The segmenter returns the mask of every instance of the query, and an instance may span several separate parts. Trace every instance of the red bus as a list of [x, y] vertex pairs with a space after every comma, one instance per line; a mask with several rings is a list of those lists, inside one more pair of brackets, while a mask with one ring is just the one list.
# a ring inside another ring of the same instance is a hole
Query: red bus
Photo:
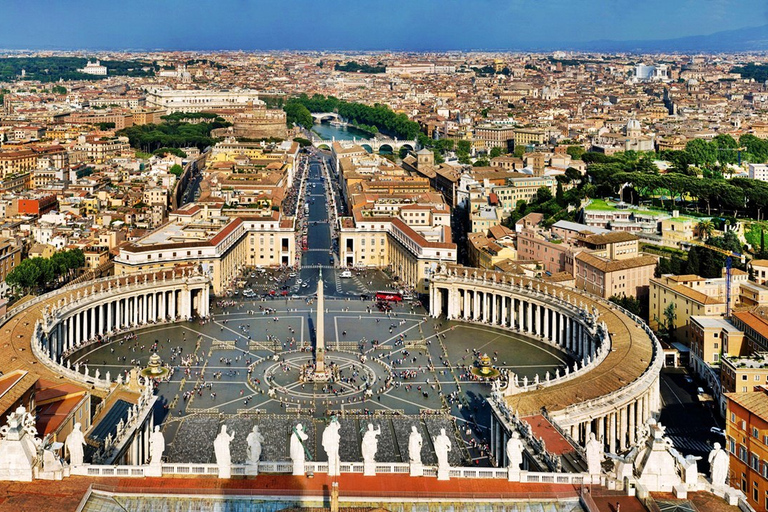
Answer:
[[400, 292], [392, 291], [377, 291], [375, 297], [376, 300], [381, 301], [386, 301], [399, 302], [403, 300], [402, 294]]

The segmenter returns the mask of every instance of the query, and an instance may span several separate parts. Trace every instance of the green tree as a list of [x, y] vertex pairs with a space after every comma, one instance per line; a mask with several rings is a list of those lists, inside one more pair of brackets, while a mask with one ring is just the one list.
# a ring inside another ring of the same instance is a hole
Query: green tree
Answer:
[[566, 150], [567, 154], [571, 156], [573, 160], [580, 160], [584, 153], [586, 152], [584, 148], [580, 146], [569, 146]]
[[565, 199], [565, 196], [562, 183], [559, 180], [557, 183], [556, 194], [556, 196], [555, 196], [557, 204], [562, 207], [566, 206], [567, 203]]
[[677, 317], [676, 310], [676, 306], [674, 302], [671, 302], [663, 311], [664, 320], [664, 324], [663, 324], [666, 337], [668, 341], [671, 341], [672, 339], [675, 327], [675, 322]]
[[537, 190], [536, 194], [536, 198], [539, 203], [544, 203], [552, 199], [552, 195], [551, 191], [548, 187], [542, 186]]
[[699, 275], [700, 270], [699, 265], [698, 252], [694, 250], [689, 252], [686, 264], [685, 270], [685, 274]]
[[184, 171], [182, 166], [178, 164], [174, 164], [169, 170], [169, 172], [177, 177], [181, 177]]
[[504, 153], [503, 152], [501, 147], [496, 146], [496, 147], [491, 148], [490, 155], [489, 153], [490, 158], [495, 158], [500, 156]]
[[712, 237], [714, 230], [714, 223], [710, 220], [702, 220], [697, 223], [697, 230], [701, 239], [705, 241]]

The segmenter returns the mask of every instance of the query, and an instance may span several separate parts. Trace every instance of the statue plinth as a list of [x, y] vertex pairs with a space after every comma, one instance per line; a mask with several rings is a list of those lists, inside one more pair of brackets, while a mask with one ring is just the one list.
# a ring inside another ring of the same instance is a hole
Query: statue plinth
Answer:
[[248, 476], [256, 476], [259, 474], [258, 469], [258, 464], [246, 464], [245, 467], [245, 475]]
[[375, 476], [376, 474], [376, 464], [375, 460], [370, 462], [366, 461], [365, 463], [364, 461], [364, 471], [363, 475], [366, 476]]
[[410, 466], [410, 476], [415, 477], [419, 477], [423, 476], [423, 464], [419, 463], [411, 463]]
[[438, 466], [437, 475], [437, 480], [442, 481], [446, 481], [450, 479], [450, 467], [444, 467]]
[[162, 477], [162, 465], [158, 464], [150, 464], [146, 466], [145, 465], [144, 474], [147, 477]]

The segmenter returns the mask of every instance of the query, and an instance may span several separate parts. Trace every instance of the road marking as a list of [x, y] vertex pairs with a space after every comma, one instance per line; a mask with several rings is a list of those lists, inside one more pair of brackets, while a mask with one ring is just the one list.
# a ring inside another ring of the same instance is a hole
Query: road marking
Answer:
[[[680, 405], [685, 405], [684, 403], [666, 381], [665, 379], [661, 378], [660, 379], [664, 384], [670, 391], [672, 394], [677, 400]], [[661, 397], [663, 402], [664, 401], [663, 394]]]

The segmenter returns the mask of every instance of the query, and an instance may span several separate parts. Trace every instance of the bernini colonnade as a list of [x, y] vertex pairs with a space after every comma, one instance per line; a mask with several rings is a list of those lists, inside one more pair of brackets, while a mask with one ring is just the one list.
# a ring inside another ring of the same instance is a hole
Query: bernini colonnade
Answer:
[[[433, 276], [430, 287], [430, 316], [482, 324], [510, 330], [560, 349], [573, 363], [554, 376], [548, 373], [523, 382], [513, 374], [509, 375], [509, 385], [502, 391], [501, 410], [492, 403], [492, 448], [499, 461], [505, 460], [504, 447], [513, 427], [506, 416], [525, 417], [546, 411], [549, 418], [568, 436], [583, 447], [592, 432], [612, 454], [626, 449], [637, 440], [638, 431], [650, 417], [657, 417], [660, 411], [659, 372], [663, 364], [663, 356], [658, 340], [643, 322], [609, 302], [540, 280], [457, 266], [451, 266]], [[512, 364], [525, 364], [523, 360]]]

